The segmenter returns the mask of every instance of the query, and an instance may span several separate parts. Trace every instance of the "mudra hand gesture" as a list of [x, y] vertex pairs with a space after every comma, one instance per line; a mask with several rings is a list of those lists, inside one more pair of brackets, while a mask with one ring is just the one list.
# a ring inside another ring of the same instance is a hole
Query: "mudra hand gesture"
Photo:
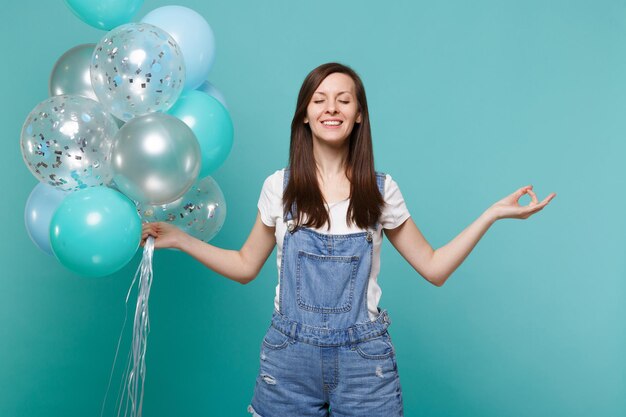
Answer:
[[[519, 189], [513, 193], [492, 205], [488, 210], [494, 215], [496, 219], [511, 218], [525, 219], [544, 208], [556, 195], [556, 193], [552, 193], [546, 197], [543, 201], [539, 202], [537, 196], [532, 190], [533, 186], [529, 185]], [[528, 205], [524, 206], [519, 204], [519, 199], [525, 194], [529, 194], [532, 200]]]

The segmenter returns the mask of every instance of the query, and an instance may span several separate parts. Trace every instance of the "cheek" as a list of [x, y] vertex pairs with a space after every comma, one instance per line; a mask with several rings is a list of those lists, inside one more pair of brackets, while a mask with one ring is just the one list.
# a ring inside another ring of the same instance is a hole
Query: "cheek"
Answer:
[[357, 107], [355, 106], [356, 107], [351, 107], [348, 109], [347, 109], [346, 113], [350, 115], [351, 120], [355, 120], [354, 121], [358, 120], [359, 116], [359, 112]]
[[308, 120], [309, 122], [313, 120], [315, 120], [315, 114], [312, 108], [309, 106], [307, 109], [306, 115], [305, 116], [305, 120]]

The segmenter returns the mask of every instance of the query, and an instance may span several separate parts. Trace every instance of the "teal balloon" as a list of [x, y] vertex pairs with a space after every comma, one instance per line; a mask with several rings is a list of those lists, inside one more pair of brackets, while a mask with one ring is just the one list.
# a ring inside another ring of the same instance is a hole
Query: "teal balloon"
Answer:
[[110, 30], [120, 25], [130, 22], [133, 17], [142, 5], [143, 0], [64, 0], [71, 11], [79, 18], [86, 23], [99, 29], [106, 30]]
[[53, 215], [50, 225], [50, 241], [54, 255], [62, 265], [80, 275], [98, 277], [109, 275], [119, 270], [131, 260], [139, 246], [141, 235], [141, 221], [134, 204], [125, 196], [119, 192], [106, 187], [91, 187], [71, 193], [63, 200]]
[[168, 113], [183, 121], [194, 133], [200, 146], [201, 156], [201, 167], [198, 177], [203, 178], [209, 175], [222, 165], [230, 152], [233, 144], [233, 124], [228, 110], [221, 104], [219, 100], [200, 91], [193, 90], [184, 92]]

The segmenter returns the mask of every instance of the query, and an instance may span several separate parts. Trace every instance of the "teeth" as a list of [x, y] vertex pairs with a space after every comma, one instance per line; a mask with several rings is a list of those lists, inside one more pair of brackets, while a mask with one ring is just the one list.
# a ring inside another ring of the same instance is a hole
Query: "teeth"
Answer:
[[321, 122], [325, 125], [337, 126], [341, 124], [341, 121], [323, 121], [325, 122]]

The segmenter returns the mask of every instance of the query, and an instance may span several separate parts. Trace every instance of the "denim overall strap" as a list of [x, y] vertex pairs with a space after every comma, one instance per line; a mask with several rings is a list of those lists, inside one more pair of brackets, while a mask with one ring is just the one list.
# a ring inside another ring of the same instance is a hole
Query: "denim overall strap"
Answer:
[[[293, 223], [293, 214], [296, 213], [296, 204], [295, 201], [292, 205], [291, 210], [284, 214], [284, 221], [288, 223], [288, 225]], [[288, 184], [290, 176], [290, 168], [285, 168], [284, 170], [283, 185], [283, 194]]]
[[[334, 346], [356, 342], [375, 337], [383, 333], [389, 324], [388, 316], [384, 311], [374, 322], [369, 319], [367, 300], [367, 291], [371, 269], [373, 249], [373, 233], [377, 231], [378, 224], [371, 230], [339, 235], [320, 233], [312, 229], [301, 226], [296, 228], [293, 223], [294, 210], [285, 214], [288, 229], [284, 236], [280, 272], [279, 311], [275, 312], [273, 319], [273, 325], [282, 332], [305, 342], [322, 346]], [[382, 195], [385, 175], [377, 173], [377, 184]], [[283, 186], [287, 186], [289, 179], [289, 170], [285, 169]]]

